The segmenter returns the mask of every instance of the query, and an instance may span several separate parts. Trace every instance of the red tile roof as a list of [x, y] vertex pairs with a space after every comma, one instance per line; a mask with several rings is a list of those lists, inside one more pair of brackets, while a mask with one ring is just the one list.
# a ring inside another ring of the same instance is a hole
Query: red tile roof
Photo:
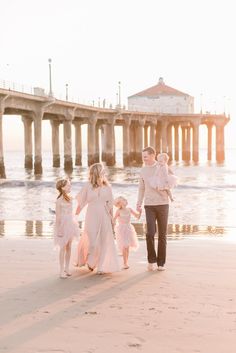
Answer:
[[147, 89], [138, 93], [128, 97], [129, 98], [137, 96], [150, 97], [155, 97], [160, 95], [183, 96], [189, 96], [189, 95], [173, 88], [168, 86], [164, 84], [163, 79], [160, 78], [158, 84]]

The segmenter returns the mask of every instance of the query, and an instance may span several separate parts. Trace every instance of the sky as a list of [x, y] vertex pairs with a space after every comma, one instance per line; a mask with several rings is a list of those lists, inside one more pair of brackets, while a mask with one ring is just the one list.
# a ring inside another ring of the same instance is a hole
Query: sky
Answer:
[[[0, 64], [0, 81], [7, 80], [25, 87], [41, 87], [49, 91], [49, 69], [48, 58], [52, 59], [52, 89], [55, 96], [61, 99], [65, 99], [67, 83], [69, 100], [86, 104], [97, 103], [99, 99], [115, 105], [117, 101], [118, 82], [121, 81], [121, 103], [127, 105], [127, 97], [158, 83], [159, 77], [163, 77], [166, 84], [195, 97], [195, 113], [199, 112], [201, 108], [205, 111], [230, 114], [231, 120], [226, 129], [226, 144], [236, 146], [235, 134], [236, 130], [236, 92], [235, 88], [236, 76], [235, 68], [236, 64], [235, 42], [236, 24], [233, 0], [164, 0], [7, 0], [0, 0], [1, 9], [0, 16], [1, 49]], [[23, 126], [19, 117], [4, 116], [4, 149], [23, 148]], [[43, 131], [44, 147], [50, 146], [50, 131], [46, 122]]]

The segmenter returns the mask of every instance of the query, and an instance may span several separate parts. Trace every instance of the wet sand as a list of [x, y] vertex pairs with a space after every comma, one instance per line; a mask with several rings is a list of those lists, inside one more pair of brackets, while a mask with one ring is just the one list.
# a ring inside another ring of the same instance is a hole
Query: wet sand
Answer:
[[234, 353], [236, 337], [236, 235], [219, 237], [195, 237], [168, 241], [168, 253], [167, 270], [162, 272], [146, 272], [146, 247], [144, 241], [140, 241], [140, 249], [135, 253], [130, 253], [130, 270], [123, 270], [116, 274], [100, 276], [90, 272], [85, 268], [78, 269], [71, 266], [73, 277], [64, 280], [58, 278], [57, 252], [52, 249], [52, 239], [9, 237], [0, 239], [0, 352], [34, 353], [38, 352], [95, 353], [113, 352], [194, 353]]

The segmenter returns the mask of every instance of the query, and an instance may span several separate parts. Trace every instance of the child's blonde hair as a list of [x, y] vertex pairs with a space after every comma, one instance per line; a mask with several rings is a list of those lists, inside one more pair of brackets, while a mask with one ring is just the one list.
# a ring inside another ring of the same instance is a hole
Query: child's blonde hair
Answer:
[[164, 162], [168, 163], [169, 159], [169, 157], [167, 153], [159, 153], [157, 156], [157, 161], [161, 162], [165, 161]]
[[100, 163], [96, 163], [92, 165], [91, 164], [89, 171], [89, 180], [93, 187], [96, 188], [102, 185], [108, 185], [108, 182], [102, 173], [104, 170], [104, 168], [102, 164]]
[[120, 208], [121, 208], [121, 205], [122, 201], [127, 201], [124, 197], [120, 196], [116, 198], [115, 198], [113, 203], [115, 207]]
[[61, 179], [56, 182], [56, 188], [59, 192], [59, 194], [57, 198], [58, 200], [62, 195], [63, 197], [66, 201], [70, 202], [70, 197], [63, 189], [69, 181], [69, 180], [65, 178], [66, 179]]

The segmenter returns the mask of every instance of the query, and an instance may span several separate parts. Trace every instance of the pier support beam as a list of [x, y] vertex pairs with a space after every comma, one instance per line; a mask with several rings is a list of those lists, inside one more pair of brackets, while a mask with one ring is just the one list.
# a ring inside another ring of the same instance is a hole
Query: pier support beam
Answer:
[[220, 163], [222, 163], [225, 159], [224, 142], [224, 125], [216, 123], [216, 161]]
[[169, 160], [172, 161], [173, 157], [172, 151], [173, 147], [172, 142], [172, 124], [169, 124], [167, 128], [167, 136], [168, 152]]
[[33, 163], [32, 150], [33, 152], [32, 145], [32, 124], [33, 120], [29, 117], [25, 116], [22, 116], [22, 121], [24, 125], [24, 148], [25, 154], [24, 167], [27, 169], [32, 169], [33, 167]]
[[167, 149], [167, 131], [168, 121], [164, 120], [161, 123], [161, 136], [162, 146], [161, 151], [166, 153], [168, 152]]
[[192, 146], [193, 156], [193, 160], [196, 164], [199, 160], [199, 130], [200, 122], [194, 122], [193, 124], [192, 122], [193, 132], [193, 137], [192, 141], [193, 145]]
[[156, 152], [158, 155], [161, 151], [161, 125], [159, 122], [156, 127], [156, 145], [155, 143]]
[[66, 120], [63, 121], [63, 127], [64, 147], [64, 167], [65, 171], [71, 173], [73, 170], [72, 151], [71, 131], [72, 129], [72, 119], [71, 115], [67, 115], [69, 116], [66, 116]]
[[60, 121], [56, 120], [50, 120], [51, 125], [52, 137], [52, 145], [53, 163], [53, 167], [60, 167], [60, 158], [59, 139], [59, 131]]
[[95, 163], [95, 158], [96, 140], [96, 125], [97, 119], [95, 118], [91, 118], [87, 126], [88, 130], [87, 146], [88, 152], [88, 166], [89, 166]]
[[129, 117], [126, 117], [124, 122], [123, 129], [123, 165], [125, 166], [129, 166], [130, 164], [130, 125], [131, 121]]
[[37, 174], [41, 175], [43, 171], [42, 168], [42, 127], [43, 113], [44, 115], [43, 109], [38, 108], [40, 109], [35, 110], [34, 113], [34, 172], [37, 176]]
[[130, 159], [131, 165], [135, 160], [135, 156], [136, 158], [135, 151], [135, 122], [133, 121], [131, 121], [129, 132], [130, 140]]
[[101, 128], [101, 150], [102, 148], [101, 159], [104, 163], [105, 161], [105, 157], [106, 159], [105, 153], [106, 155], [105, 146], [106, 148], [105, 141], [105, 125], [102, 125]]
[[191, 133], [190, 127], [187, 127], [186, 130], [186, 161], [189, 162], [191, 158], [191, 148], [190, 143], [191, 145], [190, 131]]
[[208, 161], [211, 161], [212, 159], [212, 129], [213, 125], [211, 124], [207, 124], [208, 134], [208, 146], [207, 157]]
[[[151, 122], [150, 125], [150, 136], [149, 134], [150, 138], [149, 141], [151, 142], [148, 144], [154, 148], [156, 148], [156, 142], [155, 144], [156, 138], [156, 124], [155, 122]], [[145, 147], [147, 146], [146, 144]]]
[[99, 137], [99, 131], [100, 129], [98, 124], [96, 124], [95, 129], [95, 153], [94, 160], [95, 158], [95, 163], [99, 163], [100, 152]]
[[187, 135], [187, 130], [186, 126], [181, 126], [182, 134], [182, 160], [185, 161], [187, 160], [186, 155], [187, 146], [186, 148]]
[[136, 152], [135, 155], [136, 164], [139, 166], [143, 165], [142, 164], [142, 159], [143, 141], [143, 129], [145, 124], [145, 120], [140, 120], [139, 119], [138, 124], [136, 127], [135, 145]]
[[105, 126], [105, 157], [106, 165], [109, 166], [114, 166], [116, 161], [115, 160], [115, 128], [114, 130], [115, 124], [115, 118], [114, 121], [109, 121]]
[[174, 137], [175, 151], [175, 160], [178, 161], [179, 161], [179, 124], [175, 124], [174, 127], [174, 133], [175, 139]]
[[4, 161], [3, 148], [3, 139], [2, 126], [2, 122], [3, 112], [0, 112], [0, 178], [6, 178], [5, 169]]
[[75, 165], [78, 166], [82, 165], [82, 142], [81, 125], [82, 125], [81, 122], [77, 121], [73, 121], [73, 122], [75, 129]]
[[149, 144], [148, 133], [148, 127], [146, 124], [144, 127], [144, 147], [147, 147], [150, 143]]

